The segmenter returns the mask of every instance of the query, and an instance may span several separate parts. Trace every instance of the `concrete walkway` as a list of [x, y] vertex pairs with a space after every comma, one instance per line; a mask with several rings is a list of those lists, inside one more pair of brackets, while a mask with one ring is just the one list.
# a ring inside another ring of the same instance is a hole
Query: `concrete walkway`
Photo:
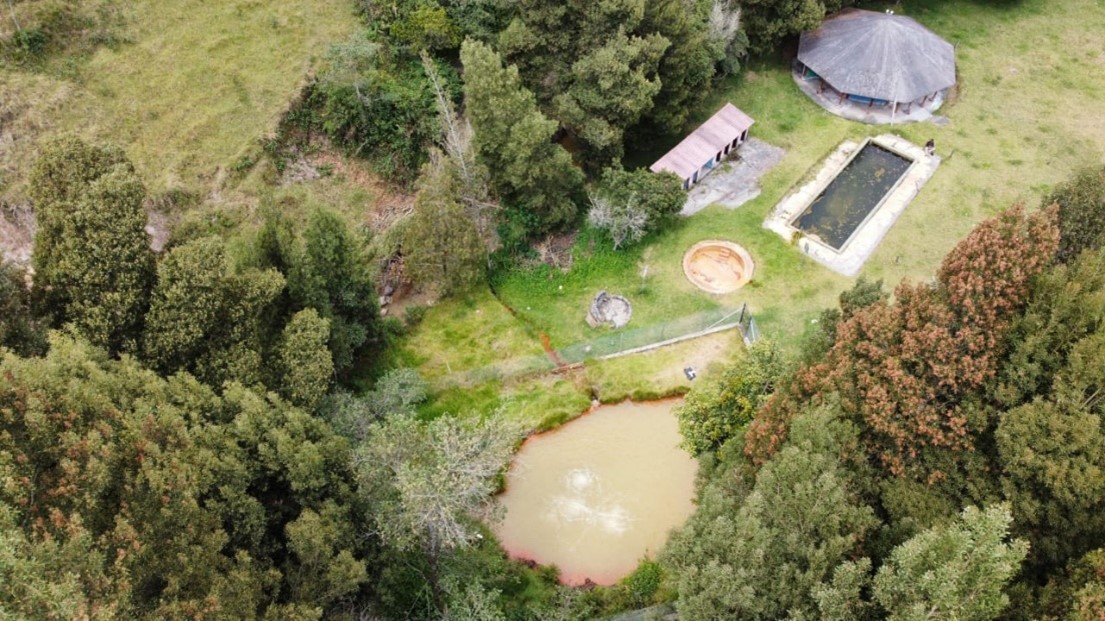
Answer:
[[904, 104], [900, 104], [896, 112], [889, 106], [877, 107], [853, 102], [845, 98], [841, 102], [841, 94], [826, 83], [823, 92], [818, 92], [822, 82], [821, 78], [805, 79], [798, 73], [792, 70], [792, 77], [800, 90], [821, 107], [833, 114], [847, 119], [868, 124], [897, 124], [930, 121], [942, 126], [947, 123], [947, 119], [933, 114], [944, 103], [945, 93], [938, 94], [936, 98], [924, 104], [914, 103], [907, 114]]
[[693, 215], [711, 204], [719, 204], [730, 209], [736, 208], [760, 195], [759, 179], [782, 160], [785, 150], [754, 138], [750, 138], [732, 154], [705, 177], [689, 190], [686, 201], [680, 213], [685, 216]]
[[862, 144], [846, 140], [828, 157], [815, 178], [783, 198], [763, 223], [764, 228], [774, 231], [789, 242], [795, 242], [803, 253], [831, 270], [850, 277], [855, 276], [897, 219], [935, 171], [941, 161], [941, 157], [926, 155], [922, 148], [895, 135], [883, 134], [870, 140], [913, 160], [901, 179], [859, 226], [852, 236], [839, 251], [822, 242], [814, 236], [806, 236], [791, 224], [825, 189], [847, 164]]

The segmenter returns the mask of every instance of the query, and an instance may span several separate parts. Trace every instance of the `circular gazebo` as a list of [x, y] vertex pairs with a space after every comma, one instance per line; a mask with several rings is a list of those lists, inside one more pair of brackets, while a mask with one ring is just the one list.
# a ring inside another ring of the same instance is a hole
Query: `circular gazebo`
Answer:
[[824, 21], [820, 27], [801, 35], [796, 71], [804, 90], [824, 104], [835, 98], [837, 108], [880, 108], [892, 115], [900, 112], [908, 117], [915, 106], [932, 111], [942, 103], [947, 90], [956, 83], [954, 47], [910, 17], [858, 9], [846, 9]]

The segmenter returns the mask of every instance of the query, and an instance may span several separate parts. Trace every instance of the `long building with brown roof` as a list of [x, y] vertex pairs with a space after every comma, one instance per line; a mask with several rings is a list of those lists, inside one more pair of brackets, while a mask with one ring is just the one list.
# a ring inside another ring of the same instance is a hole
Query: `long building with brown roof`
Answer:
[[731, 103], [728, 103], [657, 161], [649, 167], [652, 172], [670, 171], [682, 179], [684, 189], [688, 189], [697, 182], [747, 139], [749, 129], [755, 121]]

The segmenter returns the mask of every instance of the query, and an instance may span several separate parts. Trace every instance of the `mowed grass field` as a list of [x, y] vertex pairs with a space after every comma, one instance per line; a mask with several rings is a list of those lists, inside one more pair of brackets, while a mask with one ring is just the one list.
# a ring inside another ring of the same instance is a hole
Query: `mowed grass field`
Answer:
[[[791, 348], [796, 345], [821, 310], [854, 282], [815, 264], [775, 234], [762, 229], [762, 221], [780, 199], [805, 179], [841, 141], [892, 131], [920, 145], [932, 137], [945, 161], [866, 263], [862, 275], [884, 281], [890, 290], [901, 280], [930, 281], [944, 255], [980, 221], [1018, 202], [1035, 209], [1049, 189], [1080, 167], [1105, 162], [1105, 5], [1096, 0], [996, 2], [929, 0], [892, 5], [898, 13], [910, 15], [957, 46], [958, 95], [938, 112], [951, 120], [945, 127], [929, 123], [891, 126], [868, 126], [835, 118], [807, 99], [793, 84], [787, 58], [753, 61], [742, 73], [724, 84], [694, 113], [688, 131], [729, 100], [757, 120], [751, 134], [787, 150], [784, 160], [762, 179], [763, 194], [736, 210], [712, 207], [618, 254], [605, 250], [591, 237], [581, 235], [570, 272], [544, 268], [509, 273], [497, 283], [498, 293], [528, 327], [525, 339], [544, 332], [557, 349], [602, 335], [585, 325], [583, 317], [591, 298], [602, 289], [627, 295], [635, 305], [631, 328], [639, 328], [707, 310], [750, 304], [763, 335]], [[681, 256], [694, 242], [712, 238], [732, 239], [750, 250], [758, 267], [752, 284], [735, 293], [719, 297], [696, 290], [683, 278]], [[604, 399], [643, 393], [690, 358], [693, 345], [682, 355], [634, 356], [586, 365], [590, 374], [581, 389], [599, 392]], [[418, 331], [464, 334], [479, 304], [457, 313], [451, 302], [429, 314]], [[635, 162], [650, 162], [679, 140], [677, 135], [631, 157]], [[618, 390], [598, 391], [597, 370], [618, 379]], [[500, 383], [499, 390], [529, 390], [532, 379]], [[422, 341], [423, 355], [432, 358], [448, 344]], [[473, 391], [470, 405], [480, 409], [491, 402]], [[531, 410], [523, 418], [541, 421], [546, 413]], [[463, 408], [464, 401], [451, 394], [450, 407]], [[679, 390], [688, 386], [673, 379], [668, 388]], [[871, 4], [865, 7], [880, 11], [891, 5]], [[649, 277], [640, 278], [646, 264]], [[479, 313], [496, 312], [485, 306]]]
[[359, 23], [348, 0], [286, 0], [279, 2], [252, 0], [133, 0], [117, 3], [122, 14], [120, 38], [125, 42], [113, 49], [103, 48], [64, 71], [33, 74], [0, 67], [0, 110], [7, 126], [0, 129], [0, 198], [16, 201], [23, 195], [26, 173], [40, 140], [68, 131], [91, 140], [115, 143], [124, 148], [154, 195], [180, 190], [201, 198], [216, 190], [222, 174], [272, 130], [328, 47], [346, 37]]

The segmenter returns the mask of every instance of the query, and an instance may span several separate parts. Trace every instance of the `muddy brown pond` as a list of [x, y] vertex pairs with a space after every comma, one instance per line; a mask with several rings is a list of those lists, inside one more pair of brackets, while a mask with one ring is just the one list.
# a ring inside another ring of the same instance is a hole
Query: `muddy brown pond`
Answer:
[[682, 401], [674, 399], [657, 402], [620, 404], [600, 407], [551, 432], [530, 437], [516, 455], [507, 476], [507, 490], [498, 497], [507, 515], [493, 528], [511, 556], [558, 566], [564, 583], [581, 585], [587, 578], [598, 584], [612, 584], [632, 571], [644, 556], [653, 556], [663, 546], [671, 529], [682, 524], [693, 510], [692, 497], [697, 464], [679, 445], [680, 437], [673, 409]]

